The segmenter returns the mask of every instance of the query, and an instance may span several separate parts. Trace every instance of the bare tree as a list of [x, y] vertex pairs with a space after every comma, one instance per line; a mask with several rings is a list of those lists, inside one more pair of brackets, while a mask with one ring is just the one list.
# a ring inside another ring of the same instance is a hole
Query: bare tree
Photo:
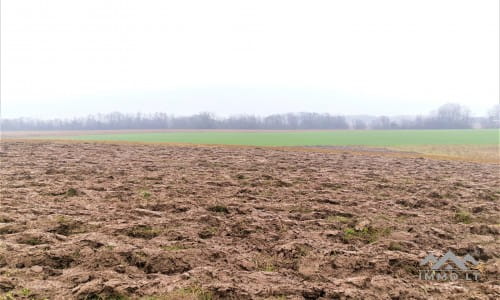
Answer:
[[469, 109], [465, 107], [455, 103], [448, 103], [441, 106], [438, 110], [435, 117], [430, 120], [431, 127], [438, 128], [458, 129], [461, 128], [471, 128], [472, 126], [470, 118], [470, 113]]
[[376, 120], [372, 121], [371, 126], [372, 129], [391, 129], [391, 122], [389, 117], [385, 116], [380, 116], [382, 117], [378, 117]]
[[[82, 130], [115, 129], [348, 129], [349, 125], [344, 116], [306, 112], [298, 113], [275, 114], [264, 117], [246, 115], [232, 116], [225, 118], [218, 118], [211, 113], [205, 112], [190, 116], [170, 116], [165, 113], [143, 114], [125, 114], [117, 112], [93, 115], [82, 118], [43, 120], [22, 118], [14, 119], [1, 119], [2, 130]], [[397, 122], [386, 116], [379, 117], [369, 124], [371, 129], [435, 129], [472, 128], [472, 123], [468, 109], [458, 104], [449, 103], [442, 106], [434, 113], [429, 116], [417, 116], [414, 120], [409, 119], [401, 120]], [[500, 104], [490, 110], [487, 117], [482, 118], [481, 123], [484, 128], [499, 128], [499, 122]], [[367, 125], [363, 120], [357, 119], [352, 124], [353, 129], [366, 129]]]
[[488, 111], [487, 117], [483, 120], [482, 125], [483, 128], [500, 128], [500, 104], [498, 104], [494, 106]]
[[354, 129], [359, 130], [363, 130], [367, 128], [367, 127], [366, 123], [362, 120], [357, 119], [357, 120], [354, 121], [352, 126], [353, 128]]

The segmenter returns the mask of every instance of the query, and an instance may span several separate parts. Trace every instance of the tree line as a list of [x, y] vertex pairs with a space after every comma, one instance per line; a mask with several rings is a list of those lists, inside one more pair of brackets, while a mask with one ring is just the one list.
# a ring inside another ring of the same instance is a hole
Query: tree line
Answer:
[[6, 131], [27, 130], [105, 130], [128, 129], [252, 129], [297, 130], [320, 129], [443, 129], [488, 128], [500, 128], [500, 104], [490, 110], [487, 116], [478, 118], [472, 118], [468, 109], [458, 104], [450, 103], [441, 106], [437, 111], [425, 116], [416, 116], [411, 118], [395, 119], [385, 116], [376, 117], [369, 120], [325, 113], [311, 113], [307, 112], [297, 113], [275, 114], [263, 117], [251, 115], [243, 115], [224, 117], [218, 117], [211, 113], [205, 112], [190, 116], [175, 116], [164, 113], [141, 114], [127, 114], [116, 112], [105, 114], [89, 115], [85, 117], [66, 119], [54, 119], [46, 120], [26, 118], [6, 119], [1, 119], [1, 128]]

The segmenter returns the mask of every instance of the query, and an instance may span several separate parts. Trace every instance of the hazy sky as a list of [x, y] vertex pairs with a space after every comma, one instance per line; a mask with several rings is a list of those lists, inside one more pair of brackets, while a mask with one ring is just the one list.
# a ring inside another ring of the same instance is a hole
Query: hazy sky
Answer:
[[377, 0], [297, 1], [287, 0], [241, 1], [89, 0], [1, 0], [1, 94], [2, 116], [64, 117], [111, 111], [134, 112], [162, 111], [177, 114], [190, 114], [208, 110], [222, 115], [245, 113], [267, 114], [278, 112], [312, 111], [348, 114], [409, 114], [426, 113], [446, 102], [458, 102], [468, 106], [476, 114], [484, 114], [488, 108], [499, 102], [499, 0]]

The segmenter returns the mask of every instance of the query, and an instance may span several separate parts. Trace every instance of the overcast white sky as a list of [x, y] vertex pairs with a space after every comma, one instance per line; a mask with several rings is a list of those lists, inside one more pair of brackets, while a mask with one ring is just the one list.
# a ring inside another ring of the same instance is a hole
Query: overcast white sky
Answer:
[[348, 114], [384, 114], [389, 115], [426, 113], [446, 102], [458, 102], [468, 106], [476, 115], [481, 115], [499, 101], [499, 0], [493, 0], [352, 0], [302, 1], [282, 0], [223, 1], [105, 0], [1, 0], [1, 104], [3, 117], [64, 117], [102, 112], [148, 112], [161, 111], [177, 114], [190, 114], [208, 110], [221, 115], [245, 113], [266, 114], [278, 112], [312, 111]]

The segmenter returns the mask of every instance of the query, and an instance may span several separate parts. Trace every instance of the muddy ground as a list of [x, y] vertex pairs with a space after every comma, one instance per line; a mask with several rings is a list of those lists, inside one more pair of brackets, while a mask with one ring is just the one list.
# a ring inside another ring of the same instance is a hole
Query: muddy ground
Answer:
[[[409, 157], [343, 152], [335, 153], [243, 147], [143, 145], [5, 141], [1, 143], [0, 262], [0, 299], [247, 299], [496, 299], [500, 298], [499, 221], [500, 165]], [[449, 250], [461, 256], [468, 253], [481, 262], [476, 268], [482, 273], [479, 281], [432, 282], [418, 279], [419, 261], [431, 252], [438, 258]]]

